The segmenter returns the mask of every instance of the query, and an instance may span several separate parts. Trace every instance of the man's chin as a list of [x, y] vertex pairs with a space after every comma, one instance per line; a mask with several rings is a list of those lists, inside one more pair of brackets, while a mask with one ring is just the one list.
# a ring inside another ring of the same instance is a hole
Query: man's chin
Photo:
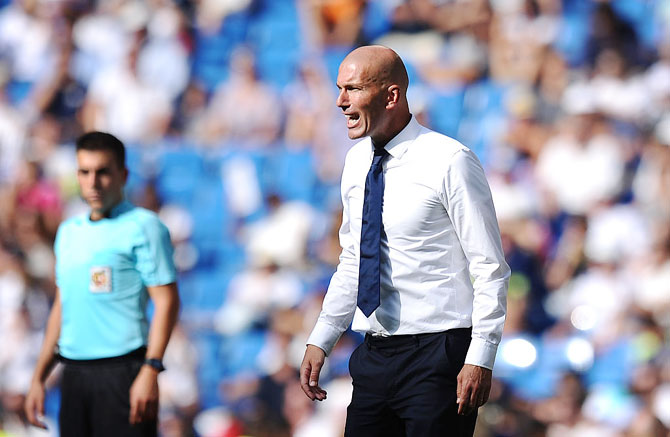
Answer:
[[97, 202], [93, 203], [88, 203], [88, 205], [92, 213], [98, 214], [104, 216], [108, 212], [110, 208], [101, 203]]
[[100, 212], [104, 210], [104, 206], [101, 202], [97, 201], [88, 201], [86, 202], [92, 212]]

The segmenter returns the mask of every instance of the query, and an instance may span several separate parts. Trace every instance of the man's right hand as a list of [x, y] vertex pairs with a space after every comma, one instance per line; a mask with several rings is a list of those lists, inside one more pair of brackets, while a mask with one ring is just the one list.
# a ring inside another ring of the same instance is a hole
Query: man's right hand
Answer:
[[44, 416], [44, 409], [45, 389], [44, 384], [38, 381], [33, 381], [28, 391], [24, 405], [24, 410], [29, 423], [35, 426], [43, 429], [47, 429], [46, 424], [39, 419]]
[[306, 351], [302, 362], [300, 372], [301, 386], [306, 395], [312, 400], [317, 400], [321, 401], [326, 399], [327, 393], [318, 384], [320, 372], [325, 361], [325, 352], [319, 347], [312, 345], [307, 345]]

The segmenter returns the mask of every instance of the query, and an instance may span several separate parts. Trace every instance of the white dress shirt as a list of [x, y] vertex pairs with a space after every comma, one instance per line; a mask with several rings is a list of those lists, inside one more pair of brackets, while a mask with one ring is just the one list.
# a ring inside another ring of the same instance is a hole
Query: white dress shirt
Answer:
[[383, 162], [385, 183], [382, 218], [384, 227], [381, 246], [381, 304], [368, 319], [357, 307], [359, 248], [366, 176], [373, 158], [373, 146], [369, 137], [357, 142], [347, 154], [341, 184], [343, 219], [339, 234], [342, 251], [338, 268], [331, 280], [319, 318], [308, 340], [329, 354], [340, 336], [353, 321], [353, 330], [377, 336], [385, 336], [439, 332], [451, 329], [472, 327], [472, 340], [465, 362], [492, 369], [506, 314], [506, 294], [510, 270], [504, 258], [498, 226], [490, 191], [482, 166], [473, 152], [457, 141], [423, 127], [413, 117], [407, 126], [384, 147], [390, 155]]

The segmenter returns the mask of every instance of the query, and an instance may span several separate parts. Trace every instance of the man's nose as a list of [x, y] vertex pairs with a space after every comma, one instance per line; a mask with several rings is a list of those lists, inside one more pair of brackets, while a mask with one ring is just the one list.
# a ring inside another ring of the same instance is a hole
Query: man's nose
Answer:
[[341, 89], [336, 100], [336, 106], [340, 107], [341, 108], [348, 106], [348, 100], [347, 98], [346, 91]]
[[99, 188], [101, 184], [101, 179], [99, 175], [94, 174], [91, 176], [90, 185], [91, 186], [95, 188]]

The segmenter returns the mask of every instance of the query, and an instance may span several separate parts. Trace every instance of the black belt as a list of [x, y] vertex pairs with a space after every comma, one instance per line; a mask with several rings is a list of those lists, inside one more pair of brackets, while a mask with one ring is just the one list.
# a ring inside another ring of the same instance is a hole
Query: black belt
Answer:
[[415, 334], [396, 335], [386, 336], [377, 336], [369, 334], [369, 333], [365, 335], [365, 342], [368, 347], [377, 349], [392, 348], [400, 348], [413, 344], [418, 345], [437, 336], [443, 335], [447, 333], [458, 335], [471, 336], [472, 328], [468, 327], [469, 328], [457, 328], [445, 331], [439, 332]]
[[143, 346], [126, 354], [119, 356], [96, 359], [80, 360], [69, 359], [59, 354], [58, 357], [59, 361], [65, 364], [74, 365], [92, 366], [112, 364], [144, 359], [146, 354], [146, 347]]

